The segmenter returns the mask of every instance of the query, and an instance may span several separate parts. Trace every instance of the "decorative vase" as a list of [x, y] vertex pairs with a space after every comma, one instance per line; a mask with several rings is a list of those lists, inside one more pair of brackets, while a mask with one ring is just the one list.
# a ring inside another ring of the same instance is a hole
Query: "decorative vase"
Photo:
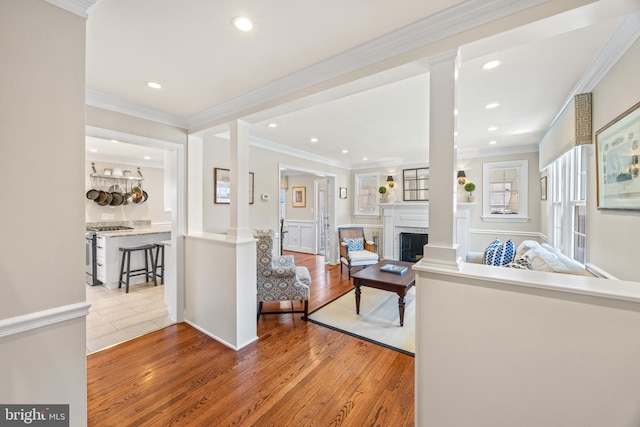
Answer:
[[467, 196], [468, 198], [468, 202], [473, 203], [475, 199], [475, 196], [471, 195]]
[[396, 196], [394, 191], [389, 191], [387, 195], [387, 202], [390, 203], [395, 203], [396, 201]]

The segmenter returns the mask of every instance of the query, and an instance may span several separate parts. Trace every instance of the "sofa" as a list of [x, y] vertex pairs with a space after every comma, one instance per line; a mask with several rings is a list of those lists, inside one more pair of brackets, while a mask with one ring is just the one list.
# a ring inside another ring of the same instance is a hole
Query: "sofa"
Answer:
[[[585, 276], [590, 277], [595, 277], [585, 269], [583, 265], [561, 253], [559, 250], [546, 243], [541, 244], [532, 240], [525, 240], [515, 249], [515, 253], [511, 256], [508, 241], [503, 244], [496, 239], [486, 248], [484, 252], [468, 252], [466, 258], [467, 262], [482, 264], [495, 265], [506, 267], [559, 273]], [[498, 245], [502, 245], [502, 252], [498, 246], [497, 252], [500, 255], [491, 257], [492, 252]], [[499, 263], [490, 261], [500, 257]], [[510, 254], [505, 258], [504, 253]]]

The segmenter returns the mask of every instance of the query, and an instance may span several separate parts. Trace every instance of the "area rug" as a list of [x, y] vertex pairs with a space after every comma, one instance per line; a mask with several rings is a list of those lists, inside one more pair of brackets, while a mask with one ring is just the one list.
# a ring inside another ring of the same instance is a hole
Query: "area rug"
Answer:
[[360, 309], [360, 314], [356, 314], [355, 305], [355, 295], [353, 290], [309, 315], [309, 320], [317, 324], [381, 345], [413, 356], [415, 352], [415, 286], [409, 290], [405, 299], [405, 309], [404, 326], [400, 326], [399, 321], [398, 298], [397, 294], [390, 292], [362, 286]]

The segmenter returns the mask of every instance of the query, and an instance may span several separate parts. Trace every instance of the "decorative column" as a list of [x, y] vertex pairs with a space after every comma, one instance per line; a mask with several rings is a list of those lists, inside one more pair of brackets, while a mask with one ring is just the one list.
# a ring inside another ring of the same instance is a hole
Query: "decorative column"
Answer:
[[456, 125], [454, 112], [456, 107], [457, 51], [452, 51], [429, 59], [430, 73], [429, 145], [430, 186], [429, 233], [429, 242], [424, 248], [424, 257], [420, 262], [424, 265], [433, 265], [446, 268], [459, 269], [462, 261], [458, 254], [458, 247], [456, 243], [456, 172], [457, 146], [455, 134]]
[[231, 200], [230, 207], [230, 227], [227, 232], [227, 237], [232, 240], [241, 240], [253, 237], [249, 227], [249, 197], [248, 193], [249, 183], [249, 124], [239, 120], [235, 120], [230, 123], [230, 196]]

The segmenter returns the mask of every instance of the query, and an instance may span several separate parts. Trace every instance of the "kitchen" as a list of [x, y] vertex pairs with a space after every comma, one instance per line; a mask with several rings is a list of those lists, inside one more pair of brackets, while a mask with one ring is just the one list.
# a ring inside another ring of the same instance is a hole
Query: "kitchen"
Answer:
[[[165, 160], [167, 152], [163, 149], [86, 136], [85, 173], [85, 210], [87, 262], [86, 277], [87, 301], [92, 304], [87, 321], [87, 352], [90, 353], [174, 323], [168, 311], [167, 301], [175, 291], [175, 284], [171, 277], [174, 258], [171, 243], [172, 214], [169, 200], [174, 192], [171, 187], [176, 182], [169, 177], [171, 167], [165, 169]], [[121, 267], [126, 271], [126, 264], [121, 265], [123, 252], [119, 248], [135, 248], [149, 244], [149, 251], [131, 251], [130, 256], [130, 268], [131, 274], [128, 292], [125, 285], [119, 288]], [[153, 278], [154, 266], [157, 277]]]

